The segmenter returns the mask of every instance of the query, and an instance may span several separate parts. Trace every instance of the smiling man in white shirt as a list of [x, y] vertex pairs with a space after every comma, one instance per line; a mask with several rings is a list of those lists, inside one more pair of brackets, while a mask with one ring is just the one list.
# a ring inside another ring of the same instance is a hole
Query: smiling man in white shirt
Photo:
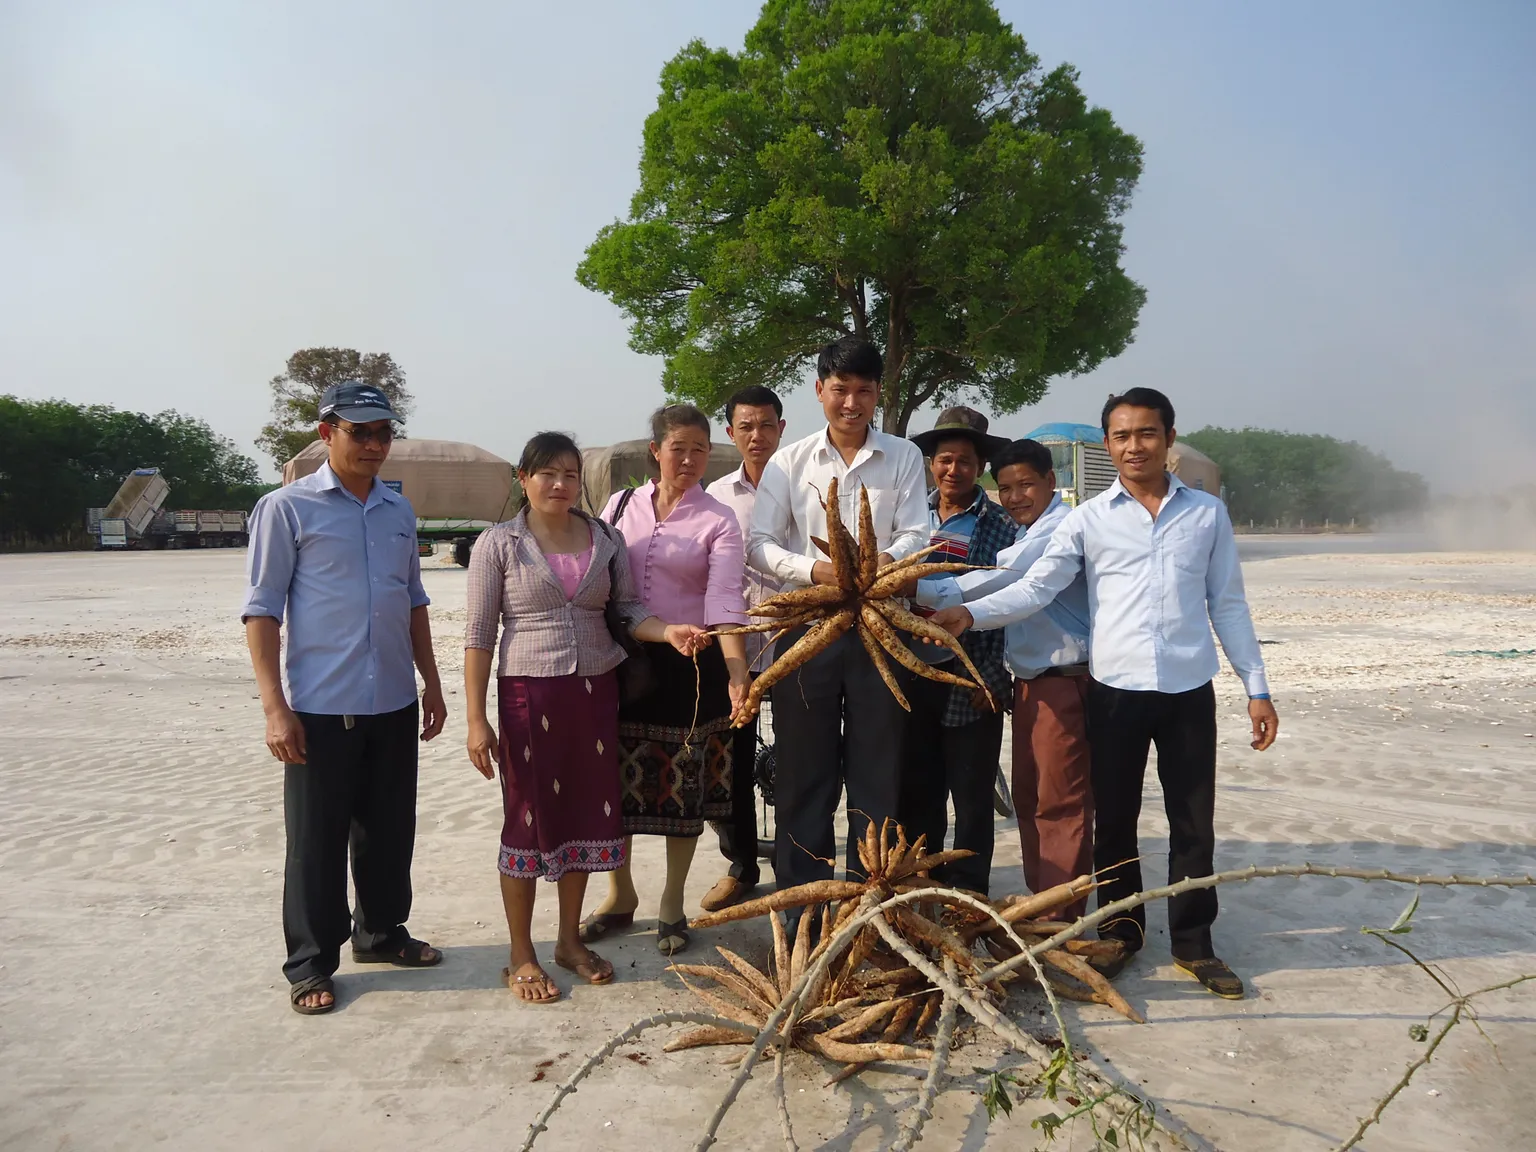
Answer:
[[[1091, 639], [1088, 721], [1095, 809], [1094, 860], [1103, 880], [1097, 894], [1101, 907], [1142, 889], [1136, 833], [1149, 747], [1155, 743], [1169, 824], [1169, 882], [1213, 872], [1216, 727], [1213, 680], [1219, 669], [1212, 628], [1247, 691], [1254, 749], [1268, 749], [1279, 726], [1246, 600], [1232, 525], [1220, 498], [1188, 488], [1166, 470], [1168, 451], [1175, 439], [1173, 406], [1161, 392], [1136, 387], [1107, 401], [1102, 416], [1106, 447], [1119, 474], [1113, 487], [1069, 513], [1028, 576], [981, 600], [937, 612], [932, 620], [957, 634], [967, 627], [1000, 628], [1038, 613], [1083, 572], [1088, 584]], [[1219, 906], [1214, 888], [1177, 895], [1168, 902], [1171, 945], [1176, 964], [1217, 995], [1241, 999], [1243, 983], [1213, 951], [1210, 930]], [[1100, 927], [1101, 936], [1121, 940], [1132, 953], [1144, 943], [1145, 915], [1141, 907]]]
[[[868, 489], [882, 563], [905, 557], [927, 545], [929, 533], [923, 458], [911, 441], [876, 431], [871, 424], [879, 404], [883, 364], [878, 348], [851, 335], [825, 346], [818, 359], [816, 389], [828, 426], [780, 450], [768, 463], [757, 491], [747, 561], [791, 588], [834, 581], [831, 563], [821, 559], [811, 537], [827, 538], [826, 513], [820, 504], [831, 480], [837, 477], [842, 520], [851, 530], [857, 526], [860, 488]], [[856, 849], [868, 821], [894, 816], [899, 792], [900, 743], [906, 717], [851, 630], [771, 690], [776, 752], [775, 819], [777, 832], [775, 875], [779, 889], [832, 876], [835, 845], [833, 818], [845, 784], [848, 812], [847, 874], [863, 876]], [[786, 651], [804, 631], [798, 628], [780, 642]]]

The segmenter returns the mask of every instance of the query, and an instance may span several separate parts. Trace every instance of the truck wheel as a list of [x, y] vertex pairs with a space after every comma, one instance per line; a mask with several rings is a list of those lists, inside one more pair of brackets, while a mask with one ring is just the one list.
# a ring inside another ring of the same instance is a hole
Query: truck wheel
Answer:
[[464, 539], [456, 539], [453, 545], [453, 554], [455, 562], [458, 566], [467, 568], [470, 562], [471, 548], [471, 541]]

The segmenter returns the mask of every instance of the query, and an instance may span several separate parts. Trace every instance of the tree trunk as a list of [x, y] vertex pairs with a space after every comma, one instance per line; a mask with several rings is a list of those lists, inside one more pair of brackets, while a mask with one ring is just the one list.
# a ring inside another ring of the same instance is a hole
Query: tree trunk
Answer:
[[884, 357], [884, 378], [882, 382], [881, 409], [881, 430], [888, 434], [904, 437], [909, 416], [902, 393], [902, 382], [907, 354], [905, 346], [905, 318], [903, 301], [898, 290], [890, 293], [887, 330], [888, 342]]

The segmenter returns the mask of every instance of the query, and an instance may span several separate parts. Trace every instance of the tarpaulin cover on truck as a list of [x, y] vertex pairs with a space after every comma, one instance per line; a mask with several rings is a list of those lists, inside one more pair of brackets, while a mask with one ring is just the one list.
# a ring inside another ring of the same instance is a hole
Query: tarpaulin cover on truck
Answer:
[[[600, 514], [613, 492], [658, 477], [659, 473], [647, 439], [620, 442], [611, 446], [584, 449], [582, 454], [583, 491], [582, 508], [594, 515]], [[706, 485], [740, 467], [742, 458], [732, 443], [712, 443], [710, 457], [702, 484]]]
[[[512, 518], [521, 500], [513, 464], [472, 444], [437, 440], [404, 439], [395, 441], [378, 479], [397, 488], [410, 502], [418, 519], [481, 521], [493, 524]], [[327, 451], [323, 442], [316, 440], [283, 466], [284, 485], [314, 472], [326, 461]]]

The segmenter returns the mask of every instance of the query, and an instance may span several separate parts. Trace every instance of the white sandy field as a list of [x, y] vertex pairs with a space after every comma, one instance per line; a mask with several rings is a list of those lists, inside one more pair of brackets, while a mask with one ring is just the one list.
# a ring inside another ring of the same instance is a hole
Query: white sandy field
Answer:
[[[243, 587], [243, 552], [0, 556], [0, 1144], [17, 1149], [514, 1149], [559, 1082], [609, 1036], [637, 1018], [694, 1003], [655, 950], [652, 920], [602, 948], [620, 972], [612, 987], [571, 987], [556, 1006], [522, 1006], [500, 982], [507, 949], [496, 876], [499, 794], [465, 760], [461, 678], [464, 572], [435, 564], [426, 573], [451, 715], [446, 733], [423, 751], [412, 929], [447, 951], [442, 966], [421, 972], [341, 964], [337, 1012], [307, 1019], [288, 1010], [279, 915], [283, 850], [280, 770], [262, 746], [263, 723], [236, 614]], [[1217, 868], [1304, 861], [1442, 875], [1536, 872], [1536, 657], [1449, 654], [1536, 649], [1536, 553], [1302, 555], [1247, 563], [1250, 595], [1283, 722], [1279, 743], [1266, 755], [1250, 751], [1238, 682], [1221, 678]], [[1359, 928], [1390, 923], [1411, 895], [1403, 886], [1307, 877], [1221, 887], [1217, 949], [1250, 982], [1247, 1000], [1218, 1001], [1170, 966], [1162, 906], [1152, 906], [1150, 944], [1117, 983], [1149, 1021], [1137, 1026], [1093, 1004], [1066, 1007], [1080, 1047], [1186, 1127], [1189, 1147], [1245, 1152], [1334, 1148], [1424, 1048], [1408, 1032], [1447, 1000], [1427, 976]], [[1536, 983], [1477, 1001], [1486, 1041], [1468, 1024], [1455, 1030], [1360, 1147], [1382, 1151], [1536, 1148]], [[731, 1075], [720, 1048], [664, 1055], [665, 1029], [628, 1045], [558, 1111], [537, 1149], [693, 1148]], [[1466, 991], [1536, 971], [1536, 890], [1426, 889], [1409, 944]], [[797, 1052], [789, 1061], [789, 1094], [800, 1147], [840, 1152], [888, 1147], [916, 1094], [923, 1071], [886, 1065], [828, 1090], [829, 1067]], [[1043, 1147], [1029, 1105], [989, 1122], [978, 1092], [986, 1070], [1021, 1064], [988, 1035], [966, 1029], [922, 1147], [975, 1150]], [[781, 1148], [766, 1066], [725, 1120], [717, 1148]], [[718, 942], [760, 959], [768, 951], [766, 921], [697, 933], [687, 960], [708, 963]], [[1154, 778], [1148, 785], [1142, 843], [1149, 883], [1162, 881], [1167, 833]], [[993, 894], [1023, 890], [1013, 822], [999, 820]], [[639, 841], [636, 872], [649, 917], [660, 889], [660, 841]], [[719, 874], [721, 859], [707, 833], [690, 879], [690, 908]], [[1019, 992], [1008, 1007], [1031, 1030], [1045, 1032], [1038, 996]], [[547, 951], [554, 929], [553, 887], [542, 888], [535, 928]], [[1078, 1132], [1059, 1135], [1052, 1148], [1087, 1148]]]

